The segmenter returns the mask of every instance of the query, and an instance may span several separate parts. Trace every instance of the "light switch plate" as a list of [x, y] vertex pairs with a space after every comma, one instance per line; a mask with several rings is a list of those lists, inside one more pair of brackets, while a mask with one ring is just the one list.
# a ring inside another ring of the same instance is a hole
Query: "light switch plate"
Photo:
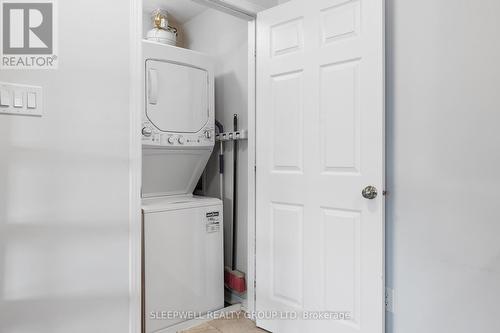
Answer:
[[0, 82], [0, 115], [13, 115], [30, 116], [41, 117], [43, 114], [43, 87], [17, 84], [12, 83]]
[[28, 109], [36, 109], [37, 107], [37, 96], [36, 92], [30, 91], [28, 91], [27, 94], [27, 100], [26, 104]]
[[23, 108], [25, 103], [24, 104], [25, 96], [24, 91], [20, 89], [14, 89], [14, 101], [13, 106], [16, 108]]
[[0, 88], [0, 106], [2, 106], [6, 107], [11, 106], [12, 102], [12, 97], [10, 93], [7, 89], [3, 88]]

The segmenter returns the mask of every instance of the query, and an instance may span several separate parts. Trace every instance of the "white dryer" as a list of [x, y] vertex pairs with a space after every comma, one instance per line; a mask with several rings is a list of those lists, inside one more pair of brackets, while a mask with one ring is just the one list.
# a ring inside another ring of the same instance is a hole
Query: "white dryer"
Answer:
[[144, 80], [145, 91], [142, 135], [143, 151], [143, 197], [153, 197], [188, 194], [192, 193], [204, 169], [213, 150], [215, 142], [214, 79], [214, 63], [209, 56], [190, 50], [143, 40]]

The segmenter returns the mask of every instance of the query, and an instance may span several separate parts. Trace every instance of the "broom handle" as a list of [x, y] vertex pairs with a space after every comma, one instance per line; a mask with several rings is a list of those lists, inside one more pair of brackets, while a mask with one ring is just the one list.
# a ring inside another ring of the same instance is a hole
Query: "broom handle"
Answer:
[[[233, 206], [232, 229], [232, 270], [236, 270], [236, 261], [237, 239], [237, 198], [238, 200], [237, 194], [238, 184], [237, 179], [238, 175], [237, 171], [238, 163], [238, 140], [233, 141], [234, 146], [233, 157]], [[234, 130], [235, 132], [238, 131], [238, 115], [234, 114], [233, 118]]]

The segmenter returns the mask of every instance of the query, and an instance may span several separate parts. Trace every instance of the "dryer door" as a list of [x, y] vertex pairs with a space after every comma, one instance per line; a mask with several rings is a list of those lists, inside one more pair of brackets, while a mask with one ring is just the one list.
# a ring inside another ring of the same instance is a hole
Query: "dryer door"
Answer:
[[197, 133], [207, 124], [209, 117], [209, 88], [208, 71], [183, 64], [174, 63], [165, 61], [146, 60], [146, 115], [155, 127], [164, 132], [193, 133]]

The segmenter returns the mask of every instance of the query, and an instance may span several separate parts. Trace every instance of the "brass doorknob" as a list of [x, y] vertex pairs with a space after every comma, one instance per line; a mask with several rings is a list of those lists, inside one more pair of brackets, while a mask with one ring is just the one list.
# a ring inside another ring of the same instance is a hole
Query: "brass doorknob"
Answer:
[[377, 188], [373, 186], [367, 186], [362, 192], [363, 197], [367, 199], [372, 200], [376, 198], [378, 194]]

